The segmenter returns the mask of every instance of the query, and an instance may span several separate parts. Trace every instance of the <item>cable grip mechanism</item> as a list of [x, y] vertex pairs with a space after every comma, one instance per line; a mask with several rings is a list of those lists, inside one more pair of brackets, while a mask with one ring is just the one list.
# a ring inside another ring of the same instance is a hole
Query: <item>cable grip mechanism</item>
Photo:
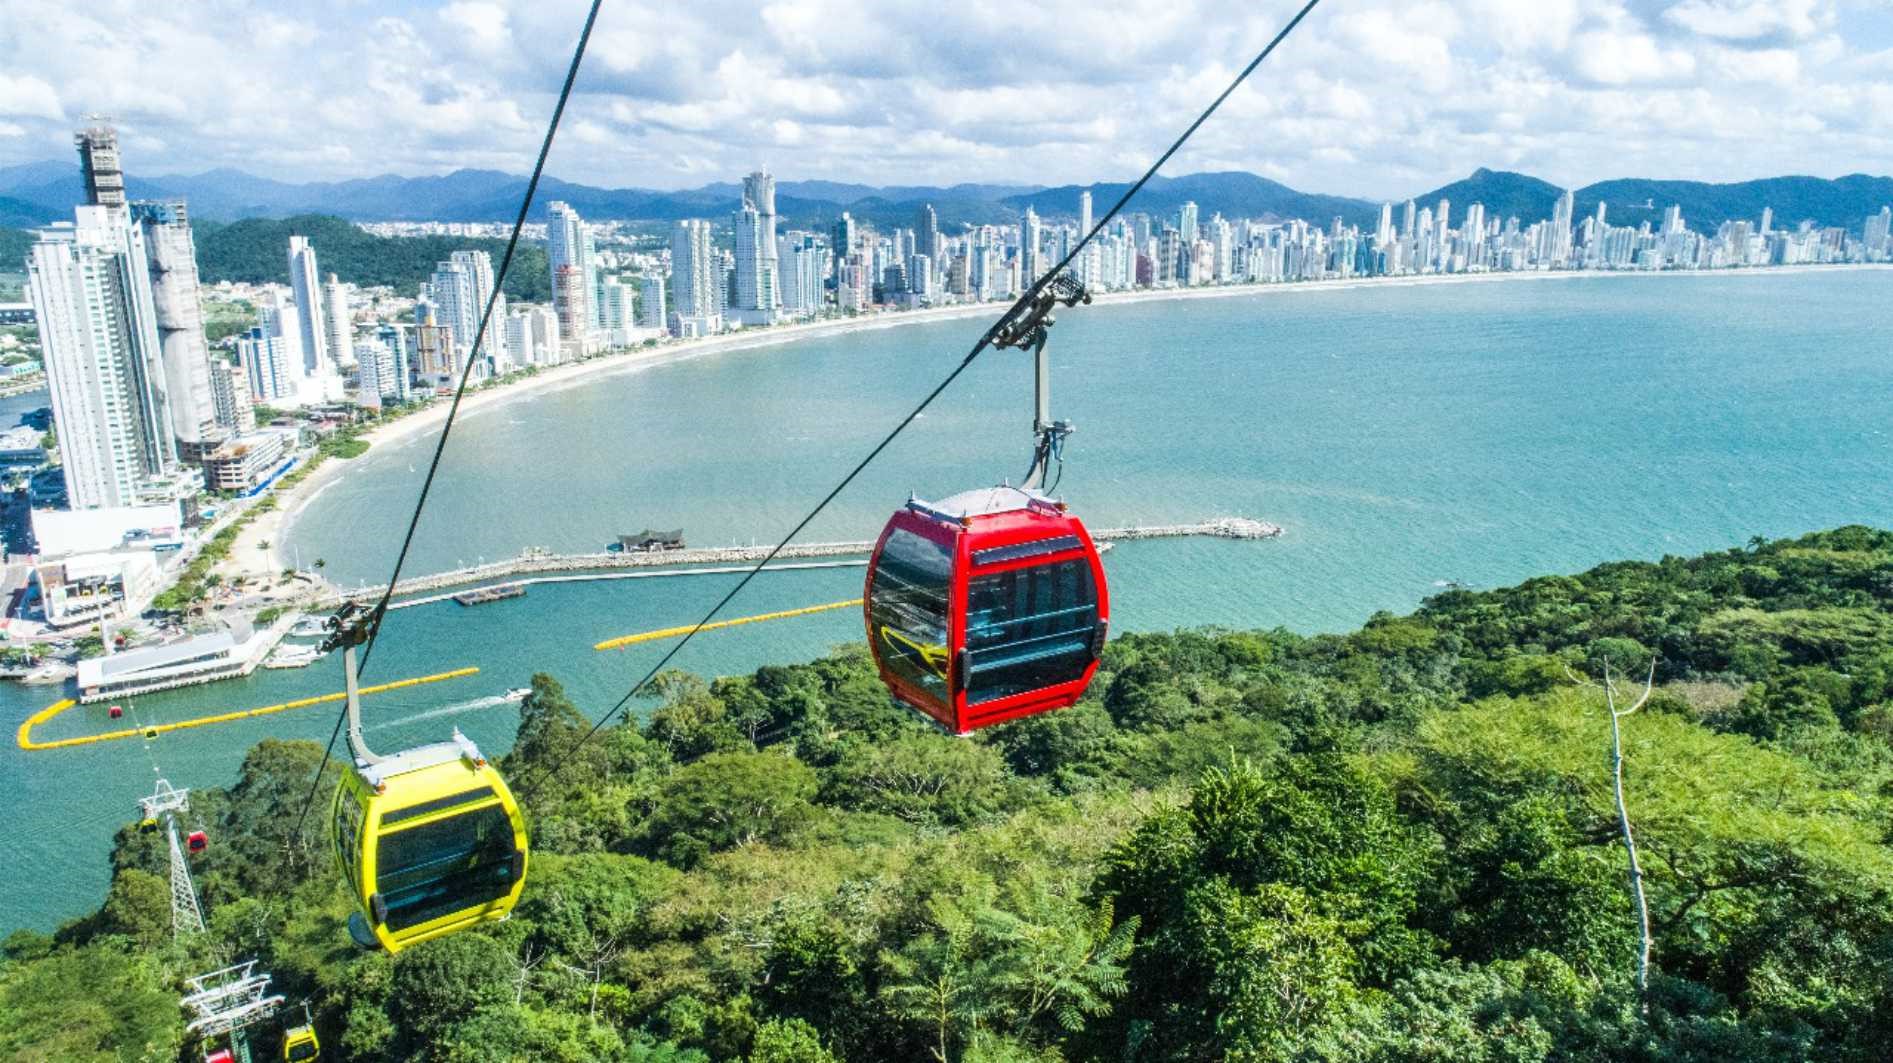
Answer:
[[1060, 272], [1049, 280], [1029, 301], [1007, 317], [994, 331], [993, 346], [1031, 350], [1035, 361], [1033, 433], [1036, 437], [1031, 465], [1021, 484], [1025, 489], [1043, 489], [1053, 461], [1062, 461], [1063, 442], [1076, 429], [1070, 421], [1053, 419], [1050, 406], [1050, 367], [1046, 347], [1050, 328], [1055, 322], [1053, 312], [1059, 304], [1069, 307], [1091, 302], [1091, 295], [1077, 278], [1069, 272]]

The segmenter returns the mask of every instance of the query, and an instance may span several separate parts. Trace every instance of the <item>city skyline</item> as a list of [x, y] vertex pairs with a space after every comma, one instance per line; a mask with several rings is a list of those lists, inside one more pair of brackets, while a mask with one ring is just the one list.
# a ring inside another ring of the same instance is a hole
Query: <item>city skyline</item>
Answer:
[[[1526, 8], [1500, 0], [1453, 5], [1372, 3], [1322, 8], [1170, 170], [1246, 169], [1289, 184], [1375, 200], [1406, 195], [1482, 165], [1530, 169], [1566, 187], [1628, 172], [1673, 179], [1739, 180], [1781, 173], [1893, 173], [1893, 8], [1833, 0], [1761, 5], [1710, 0], [1652, 3], [1558, 0]], [[746, 13], [663, 11], [608, 4], [551, 166], [571, 179], [615, 187], [682, 188], [765, 161], [778, 178], [942, 184], [975, 181], [1053, 185], [1133, 174], [1292, 9], [1273, 0], [1236, 15], [1209, 5], [1164, 4], [1101, 20], [1090, 8], [944, 12], [782, 2]], [[53, 11], [0, 2], [0, 165], [56, 158], [67, 130], [89, 111], [112, 113], [149, 174], [198, 173], [224, 165], [305, 180], [448, 172], [464, 167], [523, 172], [580, 15], [575, 3], [524, 5], [506, 1], [341, 9], [319, 23], [245, 4], [169, 12], [159, 34], [132, 10]], [[1017, 55], [990, 42], [1020, 37], [1038, 42]], [[205, 77], [174, 78], [187, 65]]]

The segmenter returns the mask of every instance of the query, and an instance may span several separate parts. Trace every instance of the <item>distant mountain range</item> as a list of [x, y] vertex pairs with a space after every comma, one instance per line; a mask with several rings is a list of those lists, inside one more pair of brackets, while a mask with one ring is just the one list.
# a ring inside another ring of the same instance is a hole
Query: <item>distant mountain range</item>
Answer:
[[[135, 198], [185, 198], [198, 218], [223, 222], [321, 213], [354, 221], [507, 221], [514, 215], [526, 179], [497, 171], [463, 170], [441, 176], [408, 178], [390, 175], [338, 182], [288, 183], [226, 168], [191, 176], [129, 177], [127, 190]], [[1763, 207], [1773, 207], [1777, 224], [1792, 225], [1802, 220], [1858, 229], [1865, 217], [1893, 201], [1893, 178], [1852, 175], [1843, 178], [1783, 177], [1729, 184], [1621, 178], [1575, 190], [1577, 216], [1584, 217], [1605, 201], [1611, 223], [1657, 222], [1666, 206], [1678, 203], [1692, 228], [1711, 229], [1730, 218], [1758, 218]], [[1082, 186], [1050, 187], [978, 184], [879, 187], [823, 181], [780, 181], [777, 208], [786, 225], [824, 226], [845, 210], [868, 223], [911, 225], [922, 204], [933, 205], [943, 225], [1014, 222], [1028, 206], [1047, 217], [1073, 218]], [[1308, 193], [1247, 172], [1221, 172], [1152, 179], [1130, 209], [1164, 216], [1193, 199], [1205, 220], [1213, 214], [1283, 220], [1296, 217], [1324, 227], [1335, 219], [1372, 228], [1380, 205], [1367, 200]], [[549, 178], [541, 181], [540, 202], [563, 199], [588, 218], [662, 223], [685, 217], [722, 218], [737, 206], [741, 188], [730, 182], [687, 190], [607, 189]], [[67, 218], [82, 192], [76, 164], [48, 161], [0, 168], [0, 227], [27, 227]], [[1549, 216], [1561, 189], [1526, 174], [1480, 169], [1466, 178], [1413, 197], [1423, 206], [1448, 198], [1457, 220], [1466, 205], [1480, 201], [1494, 219], [1517, 216], [1524, 225]], [[1117, 183], [1090, 184], [1095, 210], [1101, 212], [1128, 186]]]

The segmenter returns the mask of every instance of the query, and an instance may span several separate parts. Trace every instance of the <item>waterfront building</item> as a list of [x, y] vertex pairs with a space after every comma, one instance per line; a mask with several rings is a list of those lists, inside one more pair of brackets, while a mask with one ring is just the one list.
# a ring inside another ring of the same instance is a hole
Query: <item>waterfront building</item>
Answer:
[[[293, 465], [297, 429], [290, 428], [253, 430], [226, 440], [204, 460], [207, 485], [211, 490], [233, 493], [242, 496], [254, 495]], [[369, 360], [365, 350], [364, 362]]]
[[411, 395], [410, 377], [405, 330], [398, 324], [385, 323], [378, 326], [373, 336], [364, 338], [356, 344], [358, 360], [357, 373], [357, 401], [361, 406], [377, 409], [389, 403], [405, 403]]
[[[141, 604], [156, 593], [160, 579], [155, 559], [150, 551], [81, 554], [33, 565], [29, 572], [28, 598], [36, 602], [43, 622], [55, 630], [69, 630], [119, 618], [127, 614], [131, 603]], [[97, 658], [80, 662], [82, 674], [87, 664], [114, 658]]]
[[722, 327], [722, 272], [712, 251], [710, 225], [707, 221], [692, 219], [677, 222], [672, 234], [670, 287], [672, 302], [669, 325], [672, 334], [678, 336], [704, 336], [720, 332]]
[[249, 373], [244, 366], [219, 359], [211, 363], [210, 381], [217, 422], [227, 436], [251, 430], [256, 423]]
[[843, 211], [832, 227], [831, 238], [831, 247], [833, 258], [833, 282], [839, 296], [840, 291], [844, 286], [844, 272], [851, 261], [856, 249], [856, 237], [855, 224], [849, 212]]
[[798, 317], [812, 316], [820, 311], [823, 303], [823, 279], [827, 272], [824, 251], [814, 233], [792, 231], [779, 238], [778, 262], [781, 275], [782, 307], [785, 314]]
[[298, 310], [302, 372], [305, 377], [316, 378], [324, 375], [329, 364], [316, 252], [305, 236], [291, 235], [288, 247], [288, 267], [290, 283]]
[[600, 327], [608, 334], [610, 342], [621, 345], [626, 342], [625, 332], [635, 324], [633, 289], [616, 276], [607, 276], [600, 281], [599, 288], [601, 313], [599, 317]]
[[[486, 251], [452, 251], [449, 260], [438, 263], [429, 285], [437, 320], [452, 336], [452, 359], [445, 372], [458, 376], [471, 359], [480, 360], [491, 355], [496, 367], [505, 363], [504, 336], [479, 336], [480, 324], [489, 302], [493, 303], [493, 320], [504, 322], [506, 311], [504, 294], [494, 297], [491, 259]], [[480, 351], [474, 350], [477, 341]]]
[[435, 384], [451, 383], [455, 370], [455, 342], [450, 328], [430, 320], [415, 326], [413, 369]]
[[165, 480], [178, 472], [176, 441], [166, 397], [161, 348], [142, 227], [132, 226], [123, 207], [87, 205], [75, 209], [75, 224], [45, 230], [27, 258], [28, 288], [36, 316], [71, 507], [78, 509], [132, 505], [166, 493]]
[[765, 171], [757, 171], [744, 179], [742, 204], [733, 216], [735, 267], [735, 288], [732, 308], [743, 324], [766, 325], [775, 322], [780, 307], [778, 253], [776, 243], [776, 220], [773, 178]]
[[638, 304], [637, 323], [640, 328], [660, 330], [667, 328], [666, 278], [656, 273], [649, 273], [641, 279], [640, 296]]
[[907, 274], [908, 291], [916, 302], [927, 300], [933, 293], [933, 270], [930, 256], [923, 254], [913, 254], [909, 259]]
[[347, 290], [335, 273], [330, 273], [323, 289], [325, 343], [332, 365], [339, 370], [355, 362], [353, 350], [353, 321]]
[[[924, 204], [916, 211], [916, 253], [928, 256], [928, 261], [936, 267], [943, 263], [942, 236], [939, 229], [936, 211], [931, 204]], [[929, 278], [929, 288], [931, 288], [931, 278]]]
[[[279, 406], [299, 405], [297, 381], [285, 344], [275, 328], [269, 322], [252, 328], [239, 336], [237, 342], [238, 355], [248, 392], [255, 402]], [[293, 315], [293, 307], [288, 312]]]
[[574, 355], [582, 353], [587, 335], [595, 325], [595, 312], [592, 305], [595, 300], [597, 283], [594, 245], [590, 231], [576, 211], [563, 201], [553, 201], [548, 208], [548, 257], [552, 278], [553, 304], [564, 341], [574, 346]]
[[545, 306], [532, 305], [524, 307], [518, 316], [523, 318], [522, 338], [531, 341], [533, 356], [529, 359], [522, 358], [523, 364], [544, 365], [556, 365], [562, 363], [565, 359], [561, 344], [559, 323], [553, 311]]
[[1865, 222], [1863, 228], [1863, 242], [1866, 254], [1871, 261], [1885, 260], [1893, 248], [1893, 207], [1884, 207], [1877, 215], [1870, 216]]
[[144, 647], [80, 661], [75, 681], [82, 704], [189, 686], [251, 674], [277, 640], [265, 630], [254, 630], [246, 621], [238, 620], [236, 630], [219, 631], [157, 646]]
[[193, 463], [222, 439], [225, 433], [217, 418], [212, 388], [210, 356], [204, 330], [192, 231], [184, 202], [136, 202], [129, 206], [131, 221], [139, 227], [147, 255], [146, 264], [164, 379], [165, 405], [182, 460]]
[[1042, 239], [1042, 228], [1040, 218], [1031, 207], [1027, 206], [1020, 225], [1018, 264], [1022, 286], [1028, 286], [1037, 281], [1046, 264], [1041, 261], [1040, 250]]

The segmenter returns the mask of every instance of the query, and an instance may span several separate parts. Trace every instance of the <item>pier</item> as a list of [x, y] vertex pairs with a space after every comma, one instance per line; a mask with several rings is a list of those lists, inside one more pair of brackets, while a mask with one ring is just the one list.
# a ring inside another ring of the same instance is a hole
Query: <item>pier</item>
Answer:
[[[543, 583], [738, 573], [769, 556], [771, 547], [752, 545], [642, 552], [567, 554], [531, 549], [514, 558], [402, 580], [395, 589], [397, 600], [389, 608], [405, 608], [450, 599], [458, 589], [477, 585], [507, 590]], [[1091, 536], [1100, 544], [1164, 538], [1200, 537], [1260, 541], [1281, 536], [1282, 528], [1271, 523], [1242, 517], [1223, 517], [1197, 522], [1098, 529]], [[770, 564], [770, 571], [864, 566], [874, 541], [789, 544], [776, 555], [776, 562], [819, 562], [796, 564]], [[372, 603], [382, 591], [364, 587], [355, 591], [337, 591], [306, 606], [315, 611], [347, 599]]]

